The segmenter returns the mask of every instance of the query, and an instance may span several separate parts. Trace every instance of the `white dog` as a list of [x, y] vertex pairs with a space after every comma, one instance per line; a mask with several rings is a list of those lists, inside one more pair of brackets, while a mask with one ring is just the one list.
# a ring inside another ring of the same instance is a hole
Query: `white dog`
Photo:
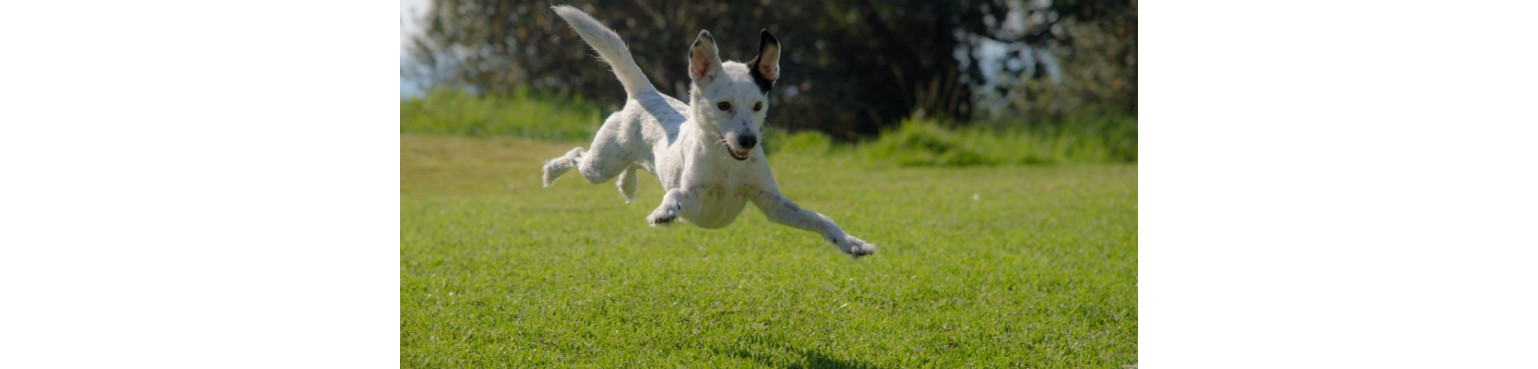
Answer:
[[781, 53], [778, 41], [766, 30], [762, 31], [758, 56], [747, 63], [720, 61], [717, 45], [710, 32], [702, 30], [688, 51], [690, 90], [688, 104], [658, 92], [642, 72], [619, 36], [589, 15], [571, 6], [554, 6], [554, 11], [563, 18], [609, 63], [629, 96], [624, 108], [608, 117], [587, 151], [579, 146], [543, 165], [543, 184], [548, 187], [569, 169], [576, 168], [590, 183], [599, 184], [619, 175], [617, 184], [628, 203], [634, 199], [638, 168], [656, 175], [666, 192], [659, 206], [645, 219], [653, 226], [666, 226], [679, 217], [703, 228], [719, 228], [731, 224], [749, 199], [774, 222], [820, 234], [844, 252], [857, 257], [873, 253], [876, 246], [845, 233], [829, 217], [800, 207], [779, 193], [758, 140], [769, 103], [766, 95], [780, 75], [778, 63]]

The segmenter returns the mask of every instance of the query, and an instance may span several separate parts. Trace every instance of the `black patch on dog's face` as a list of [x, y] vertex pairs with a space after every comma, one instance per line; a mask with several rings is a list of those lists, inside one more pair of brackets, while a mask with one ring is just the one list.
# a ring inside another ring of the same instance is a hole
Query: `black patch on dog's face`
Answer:
[[767, 50], [768, 47], [772, 47], [779, 48], [779, 43], [775, 37], [765, 29], [761, 31], [761, 37], [759, 49], [760, 53], [747, 63], [751, 75], [755, 83], [763, 93], [767, 94], [773, 87], [777, 79], [767, 79], [761, 72], [759, 66], [760, 59]]
[[769, 80], [763, 77], [757, 67], [758, 60], [756, 58], [749, 63], [750, 73], [755, 83], [763, 93], [767, 94], [773, 87], [775, 81]]

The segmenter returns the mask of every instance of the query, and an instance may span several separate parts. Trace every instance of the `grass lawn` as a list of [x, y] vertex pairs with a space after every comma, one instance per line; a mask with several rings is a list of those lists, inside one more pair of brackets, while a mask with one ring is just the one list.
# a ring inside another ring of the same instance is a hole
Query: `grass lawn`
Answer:
[[626, 204], [612, 182], [593, 186], [572, 172], [548, 189], [540, 188], [540, 164], [576, 145], [519, 139], [401, 134], [400, 353], [401, 367], [789, 367], [794, 368], [1003, 367], [1120, 368], [1137, 364], [1137, 167], [1133, 165], [929, 168], [873, 168], [841, 154], [813, 155], [786, 150], [768, 158], [783, 192], [799, 204], [834, 218], [847, 232], [879, 245], [878, 254], [854, 261], [813, 233], [771, 224], [752, 205], [729, 227], [706, 231], [683, 222], [666, 229], [649, 228], [643, 220], [662, 196], [655, 178], [642, 174], [636, 203]]

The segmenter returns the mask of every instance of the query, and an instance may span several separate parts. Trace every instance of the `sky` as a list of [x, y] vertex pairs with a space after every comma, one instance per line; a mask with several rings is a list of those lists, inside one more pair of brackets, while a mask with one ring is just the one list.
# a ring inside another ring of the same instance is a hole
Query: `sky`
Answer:
[[400, 28], [400, 32], [401, 42], [403, 46], [407, 43], [408, 35], [420, 31], [421, 27], [416, 21], [416, 17], [423, 13], [429, 6], [431, 0], [400, 0], [400, 17], [401, 21]]
[[[400, 57], [403, 63], [406, 57], [406, 46], [409, 42], [410, 35], [420, 32], [421, 26], [416, 20], [429, 6], [431, 0], [401, 0], [399, 13], [400, 25]], [[420, 85], [401, 76], [400, 81], [400, 95], [402, 99], [423, 94]]]

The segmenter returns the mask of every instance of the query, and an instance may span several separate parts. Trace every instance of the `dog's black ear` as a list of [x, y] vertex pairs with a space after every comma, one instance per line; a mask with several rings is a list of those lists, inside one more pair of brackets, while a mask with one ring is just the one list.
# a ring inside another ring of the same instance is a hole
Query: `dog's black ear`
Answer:
[[690, 48], [689, 53], [689, 74], [692, 80], [699, 83], [709, 83], [723, 70], [715, 40], [708, 30], [702, 30]]
[[759, 50], [759, 55], [748, 63], [751, 75], [762, 92], [766, 93], [771, 90], [780, 75], [779, 62], [781, 51], [779, 41], [766, 29], [762, 29]]

